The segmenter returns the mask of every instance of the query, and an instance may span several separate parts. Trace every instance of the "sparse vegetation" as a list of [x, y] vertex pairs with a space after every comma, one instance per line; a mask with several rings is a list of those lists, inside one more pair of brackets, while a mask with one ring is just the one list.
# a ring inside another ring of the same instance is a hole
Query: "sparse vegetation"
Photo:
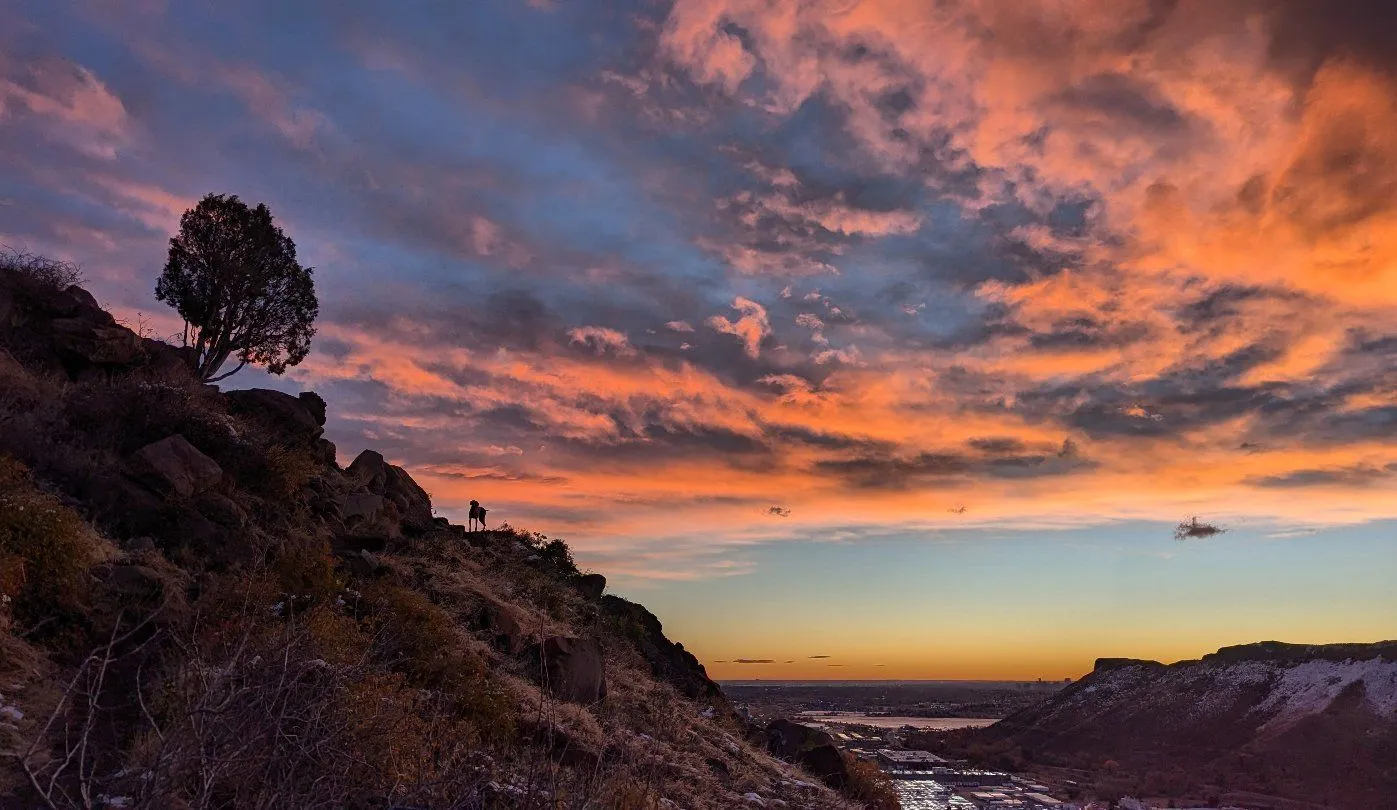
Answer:
[[88, 589], [90, 568], [102, 559], [105, 549], [85, 521], [55, 497], [36, 488], [25, 468], [12, 458], [0, 455], [0, 615], [9, 610], [22, 626], [32, 630], [46, 622], [63, 622], [82, 608]]
[[83, 283], [83, 275], [81, 269], [75, 264], [13, 249], [0, 245], [0, 271], [7, 271], [22, 284], [34, 290], [58, 291]]

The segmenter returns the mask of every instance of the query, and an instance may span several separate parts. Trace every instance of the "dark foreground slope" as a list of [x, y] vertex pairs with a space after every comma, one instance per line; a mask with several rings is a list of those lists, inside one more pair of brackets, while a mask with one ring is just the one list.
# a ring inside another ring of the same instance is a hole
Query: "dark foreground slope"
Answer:
[[520, 531], [468, 534], [433, 513], [430, 498], [405, 471], [367, 450], [342, 470], [322, 432], [326, 405], [319, 397], [264, 391], [223, 392], [190, 379], [179, 351], [118, 325], [85, 291], [0, 268], [0, 807], [297, 808], [844, 807], [838, 795], [745, 742], [747, 730], [693, 656], [665, 637], [658, 620], [638, 605], [604, 593], [604, 578], [579, 575], [564, 545]]
[[1076, 766], [1093, 773], [1116, 772], [1121, 790], [1152, 795], [1207, 790], [1217, 797], [1246, 791], [1343, 808], [1397, 808], [1397, 643], [1308, 646], [1271, 642], [1226, 648], [1198, 660], [1166, 665], [1150, 661], [1101, 659], [1092, 673], [1041, 705], [1021, 711], [977, 734], [977, 742], [1003, 750], [1009, 746], [1032, 762]]

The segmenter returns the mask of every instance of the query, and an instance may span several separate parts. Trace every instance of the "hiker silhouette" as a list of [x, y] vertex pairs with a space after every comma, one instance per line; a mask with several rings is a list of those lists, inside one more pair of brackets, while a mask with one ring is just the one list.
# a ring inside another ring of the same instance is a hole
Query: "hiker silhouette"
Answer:
[[487, 510], [483, 507], [475, 500], [471, 500], [468, 515], [468, 530], [473, 531], [478, 529], [482, 531], [485, 527], [485, 519]]

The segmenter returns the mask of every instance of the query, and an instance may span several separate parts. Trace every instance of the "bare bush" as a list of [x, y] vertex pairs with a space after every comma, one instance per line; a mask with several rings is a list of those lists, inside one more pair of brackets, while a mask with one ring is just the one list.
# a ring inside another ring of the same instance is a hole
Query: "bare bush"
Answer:
[[10, 271], [22, 282], [36, 288], [62, 290], [74, 285], [80, 285], [85, 281], [79, 265], [68, 262], [13, 249], [0, 245], [0, 271]]

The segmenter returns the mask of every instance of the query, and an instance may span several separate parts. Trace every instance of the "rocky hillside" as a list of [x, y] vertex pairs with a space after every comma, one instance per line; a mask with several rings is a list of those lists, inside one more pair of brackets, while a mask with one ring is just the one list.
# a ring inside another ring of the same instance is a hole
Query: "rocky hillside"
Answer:
[[180, 350], [131, 332], [55, 266], [0, 267], [0, 807], [297, 808], [856, 807], [809, 774], [767, 754], [765, 738], [744, 725], [697, 661], [643, 607], [605, 592], [605, 577], [578, 572], [565, 543], [516, 529], [471, 533], [435, 514], [430, 497], [407, 472], [367, 449], [341, 469], [338, 450], [322, 436], [327, 404], [312, 392], [294, 396], [268, 390], [222, 391], [191, 379]]
[[1308, 646], [1268, 642], [1225, 648], [1198, 660], [1166, 665], [1152, 661], [1101, 659], [1092, 673], [1043, 704], [1013, 715], [978, 734], [981, 744], [1016, 746], [1027, 760], [1120, 771], [1139, 791], [1160, 793], [1174, 775], [1215, 792], [1245, 791], [1346, 808], [1397, 808], [1397, 643]]

